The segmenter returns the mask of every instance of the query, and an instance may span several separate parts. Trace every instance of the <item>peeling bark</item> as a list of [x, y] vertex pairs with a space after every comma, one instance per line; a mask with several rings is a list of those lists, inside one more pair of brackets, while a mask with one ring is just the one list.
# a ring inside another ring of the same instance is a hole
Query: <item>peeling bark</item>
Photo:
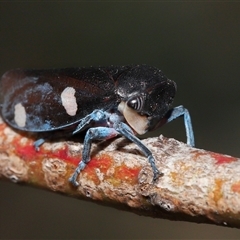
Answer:
[[39, 136], [23, 133], [17, 133], [1, 122], [0, 127], [0, 179], [10, 180], [16, 183], [24, 183], [54, 191], [78, 198], [92, 201], [152, 217], [195, 222], [200, 223], [207, 223], [240, 228], [240, 159], [191, 147], [174, 139], [168, 139], [162, 136], [143, 140], [152, 152], [156, 160], [156, 165], [163, 174], [156, 182], [152, 183], [153, 174], [150, 165], [135, 144], [129, 143], [126, 139], [120, 138], [92, 145], [91, 154], [92, 159], [84, 170], [80, 173], [78, 180], [80, 184], [77, 188], [72, 186], [68, 180], [81, 158], [82, 142], [75, 141], [58, 141], [44, 143], [37, 152], [34, 148], [33, 143]]

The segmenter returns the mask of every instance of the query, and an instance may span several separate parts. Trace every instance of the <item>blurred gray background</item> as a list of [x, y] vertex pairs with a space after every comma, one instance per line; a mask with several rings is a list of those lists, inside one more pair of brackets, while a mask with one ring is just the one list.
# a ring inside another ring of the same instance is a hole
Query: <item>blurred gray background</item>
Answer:
[[[53, 2], [49, 3], [33, 2], [0, 2], [0, 75], [11, 68], [46, 68], [109, 65], [122, 65], [144, 63], [158, 67], [171, 79], [175, 80], [178, 85], [178, 92], [174, 102], [175, 106], [182, 104], [190, 110], [195, 132], [196, 147], [240, 157], [240, 103], [239, 99], [240, 83], [240, 3], [213, 2], [209, 3], [165, 2], [153, 3], [147, 2], [115, 3], [87, 2]], [[148, 218], [82, 201], [37, 189], [5, 182], [0, 182], [0, 238], [111, 238], [204, 239], [228, 239], [239, 238], [240, 230], [224, 228], [215, 226]], [[185, 136], [183, 120], [179, 119], [153, 133], [156, 136], [162, 133], [166, 136], [185, 141]]]

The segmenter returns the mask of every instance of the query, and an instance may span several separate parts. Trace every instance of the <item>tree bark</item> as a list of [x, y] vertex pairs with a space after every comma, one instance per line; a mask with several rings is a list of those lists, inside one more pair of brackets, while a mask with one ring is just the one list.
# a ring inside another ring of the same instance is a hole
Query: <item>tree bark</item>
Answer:
[[240, 159], [191, 147], [174, 139], [168, 139], [163, 136], [141, 140], [151, 150], [156, 160], [156, 165], [163, 174], [156, 182], [152, 183], [153, 173], [147, 159], [143, 156], [137, 146], [122, 138], [92, 144], [91, 153], [91, 160], [86, 167], [79, 175], [78, 180], [80, 185], [74, 188], [68, 180], [81, 159], [82, 139], [61, 140], [44, 143], [37, 152], [33, 145], [34, 141], [41, 136], [28, 133], [18, 133], [7, 126], [1, 120], [0, 125], [0, 179], [10, 180], [15, 183], [24, 183], [54, 191], [70, 196], [91, 201], [148, 216], [173, 220], [188, 221], [200, 223], [207, 223], [240, 228]]

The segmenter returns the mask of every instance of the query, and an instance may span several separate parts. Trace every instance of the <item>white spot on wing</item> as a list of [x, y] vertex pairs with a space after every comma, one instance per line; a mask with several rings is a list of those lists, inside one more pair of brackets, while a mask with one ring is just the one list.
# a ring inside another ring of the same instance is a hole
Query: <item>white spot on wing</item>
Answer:
[[76, 100], [75, 93], [76, 92], [74, 88], [72, 87], [66, 87], [61, 94], [61, 98], [62, 104], [66, 111], [68, 115], [73, 116], [75, 116], [78, 108]]
[[16, 123], [19, 127], [25, 127], [26, 123], [26, 112], [24, 106], [20, 103], [19, 103], [15, 105], [14, 115], [14, 119]]

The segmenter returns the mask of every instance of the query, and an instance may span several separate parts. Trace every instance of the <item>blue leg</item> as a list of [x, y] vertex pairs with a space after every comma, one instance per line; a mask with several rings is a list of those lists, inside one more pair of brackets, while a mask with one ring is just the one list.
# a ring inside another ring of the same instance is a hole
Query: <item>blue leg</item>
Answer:
[[150, 164], [152, 168], [154, 176], [153, 177], [153, 182], [155, 182], [162, 174], [157, 168], [156, 166], [154, 157], [153, 157], [151, 152], [141, 141], [141, 140], [136, 137], [129, 126], [122, 122], [120, 122], [116, 128], [117, 131], [131, 141], [137, 145], [145, 156], [147, 157]]
[[94, 110], [93, 112], [82, 119], [76, 128], [73, 132], [72, 134], [75, 134], [83, 130], [87, 127], [89, 127], [90, 124], [96, 122], [102, 122], [106, 121], [107, 115], [107, 113], [101, 110]]
[[36, 151], [39, 151], [39, 147], [46, 141], [42, 138], [41, 138], [37, 140], [36, 140], [33, 145]]
[[[93, 140], [107, 139], [109, 136], [113, 135], [113, 137], [117, 135], [118, 134], [114, 129], [106, 127], [98, 127], [94, 128], [89, 128], [86, 134], [84, 139], [84, 143], [82, 155], [82, 159], [79, 164], [72, 176], [68, 179], [74, 186], [78, 186], [77, 178], [81, 170], [83, 170], [88, 162], [90, 161], [90, 154], [91, 144]], [[94, 110], [93, 112], [82, 119], [76, 128], [72, 133], [72, 134], [76, 134], [81, 131], [88, 127], [90, 127], [92, 123], [97, 123], [95, 122], [102, 123], [106, 123], [106, 121], [108, 114], [105, 112], [101, 110]]]
[[184, 123], [186, 132], [187, 140], [187, 144], [191, 146], [195, 146], [194, 135], [191, 120], [190, 114], [189, 114], [188, 110], [181, 105], [179, 106], [174, 108], [170, 110], [171, 111], [167, 114], [170, 114], [168, 118], [166, 123], [170, 122], [175, 119], [181, 116], [185, 117], [184, 118]]
[[97, 140], [113, 138], [119, 134], [115, 129], [106, 127], [98, 127], [94, 128], [90, 128], [85, 135], [84, 144], [82, 155], [82, 159], [78, 166], [75, 170], [74, 174], [69, 178], [69, 180], [74, 186], [78, 186], [80, 184], [77, 182], [77, 178], [81, 170], [83, 170], [88, 162], [90, 161], [90, 154], [91, 144], [93, 140]]

